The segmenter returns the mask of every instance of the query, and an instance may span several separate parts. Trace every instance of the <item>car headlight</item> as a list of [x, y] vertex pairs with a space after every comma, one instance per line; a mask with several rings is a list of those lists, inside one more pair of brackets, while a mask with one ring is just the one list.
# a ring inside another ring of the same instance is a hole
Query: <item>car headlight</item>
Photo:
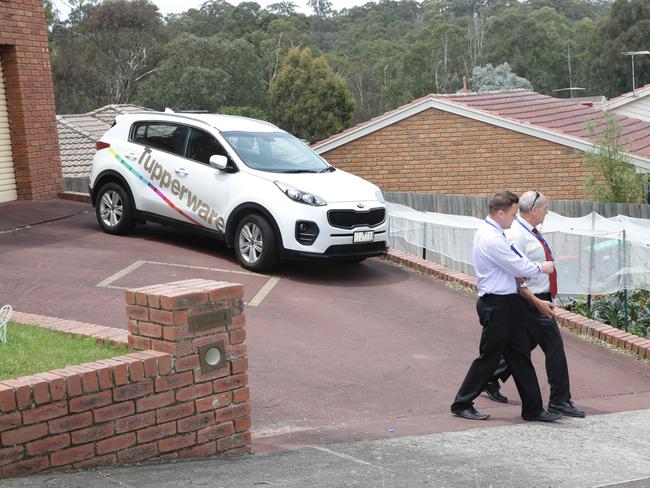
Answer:
[[308, 205], [313, 206], [324, 206], [328, 204], [323, 199], [316, 195], [306, 192], [301, 191], [294, 187], [280, 181], [274, 181], [275, 185], [289, 198], [294, 201]]
[[382, 191], [377, 187], [375, 191], [376, 196], [377, 200], [381, 203], [385, 203], [385, 200]]

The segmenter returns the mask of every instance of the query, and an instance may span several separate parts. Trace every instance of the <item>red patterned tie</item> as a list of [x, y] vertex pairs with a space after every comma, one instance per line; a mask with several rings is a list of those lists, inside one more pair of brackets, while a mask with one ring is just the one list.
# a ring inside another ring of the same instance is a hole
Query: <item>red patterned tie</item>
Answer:
[[[542, 237], [540, 232], [535, 228], [531, 230], [540, 242], [544, 250], [547, 261], [553, 261], [552, 253], [546, 241]], [[555, 268], [549, 276], [550, 284], [550, 293], [553, 298], [557, 295], [557, 274]]]

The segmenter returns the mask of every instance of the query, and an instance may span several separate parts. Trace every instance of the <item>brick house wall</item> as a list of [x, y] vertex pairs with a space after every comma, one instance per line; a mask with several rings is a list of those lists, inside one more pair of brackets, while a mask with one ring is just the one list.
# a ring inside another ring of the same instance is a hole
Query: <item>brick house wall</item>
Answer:
[[0, 52], [4, 74], [18, 199], [37, 199], [54, 197], [64, 188], [59, 155], [52, 79], [45, 18], [42, 0], [5, 0], [0, 3]]
[[502, 189], [508, 189], [519, 194], [530, 189], [536, 189], [553, 199], [583, 199], [587, 197], [582, 188], [587, 171], [582, 154], [572, 148], [436, 109], [430, 108], [403, 120], [321, 154], [329, 162], [339, 168], [371, 181], [385, 191], [489, 196]]

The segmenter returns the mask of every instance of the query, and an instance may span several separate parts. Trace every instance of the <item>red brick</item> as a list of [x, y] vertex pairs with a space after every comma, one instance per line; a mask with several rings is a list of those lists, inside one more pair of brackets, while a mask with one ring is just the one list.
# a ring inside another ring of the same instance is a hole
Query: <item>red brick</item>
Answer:
[[114, 435], [114, 426], [110, 423], [103, 423], [105, 424], [96, 425], [88, 428], [75, 431], [71, 433], [72, 444], [83, 444], [96, 441]]
[[244, 343], [244, 342], [246, 338], [246, 333], [245, 329], [237, 329], [229, 332], [229, 339], [231, 344], [239, 344]]
[[193, 352], [198, 353], [199, 347], [215, 341], [223, 340], [226, 345], [228, 340], [228, 336], [226, 332], [221, 332], [215, 333], [213, 330], [211, 333], [199, 337], [195, 337], [192, 341], [192, 348]]
[[177, 389], [191, 384], [193, 383], [193, 377], [191, 372], [184, 372], [157, 378], [155, 381], [155, 390], [157, 393], [162, 392], [173, 389]]
[[162, 453], [171, 451], [175, 451], [179, 449], [193, 445], [196, 443], [196, 433], [188, 433], [186, 434], [179, 435], [172, 437], [166, 438], [159, 441], [158, 442], [159, 451]]
[[181, 419], [177, 421], [177, 429], [179, 433], [199, 430], [207, 427], [214, 424], [214, 414], [211, 412], [209, 412]]
[[151, 339], [145, 337], [129, 334], [128, 339], [128, 345], [132, 348], [138, 350], [144, 350], [151, 349], [152, 347]]
[[129, 433], [120, 435], [107, 439], [97, 442], [96, 447], [98, 455], [101, 455], [117, 451], [126, 449], [136, 444], [136, 437], [135, 433]]
[[8, 464], [17, 462], [24, 457], [24, 449], [21, 445], [16, 447], [11, 447], [3, 449], [0, 449], [0, 466], [4, 466]]
[[235, 432], [241, 432], [250, 430], [251, 426], [251, 418], [252, 417], [248, 416], [243, 418], [237, 419], [234, 422]]
[[187, 403], [181, 404], [163, 408], [157, 410], [156, 414], [157, 422], [158, 424], [185, 417], [192, 415], [195, 411], [193, 402], [189, 402]]
[[144, 443], [170, 436], [177, 434], [176, 422], [170, 422], [154, 426], [137, 431], [137, 443]]
[[114, 386], [113, 376], [112, 372], [113, 368], [107, 365], [97, 362], [88, 364], [96, 370], [100, 389], [108, 389]]
[[248, 416], [250, 413], [250, 406], [247, 402], [243, 404], [240, 404], [229, 407], [226, 407], [215, 411], [215, 417], [217, 422], [232, 420], [241, 417]]
[[248, 383], [248, 374], [238, 374], [223, 379], [217, 380], [213, 382], [213, 387], [215, 392], [222, 392], [239, 388], [246, 386]]
[[220, 452], [244, 446], [250, 444], [251, 440], [251, 433], [241, 433], [243, 434], [238, 434], [218, 440], [217, 443], [217, 450]]
[[231, 361], [231, 371], [233, 375], [246, 372], [248, 369], [248, 359], [246, 358], [239, 358]]
[[84, 365], [77, 365], [73, 366], [69, 366], [67, 369], [78, 372], [81, 375], [82, 389], [84, 393], [89, 393], [97, 391], [99, 388], [99, 384], [96, 371], [93, 369]]
[[248, 387], [244, 388], [233, 391], [233, 402], [236, 403], [241, 403], [246, 401], [250, 399], [250, 391]]
[[125, 290], [125, 300], [128, 306], [129, 305], [135, 305], [136, 303], [136, 292], [133, 290]]
[[22, 409], [30, 407], [32, 402], [32, 396], [30, 384], [25, 378], [5, 380], [2, 382], [7, 386], [8, 386], [14, 389], [17, 407], [20, 409]]
[[94, 456], [94, 452], [95, 444], [87, 444], [58, 451], [50, 455], [51, 465], [54, 467], [70, 464], [90, 458]]
[[243, 297], [243, 285], [237, 284], [225, 283], [216, 287], [211, 288], [209, 292], [209, 301], [214, 302], [224, 300], [230, 300]]
[[53, 420], [48, 423], [50, 434], [54, 434], [71, 431], [86, 427], [92, 424], [93, 421], [92, 412], [85, 412], [80, 414], [68, 415], [59, 419]]
[[48, 456], [37, 457], [28, 459], [14, 463], [8, 465], [2, 469], [2, 477], [5, 478], [30, 475], [41, 471], [49, 467]]
[[199, 445], [182, 449], [178, 453], [179, 457], [185, 458], [208, 457], [216, 454], [216, 442], [212, 441], [204, 444]]
[[0, 432], [16, 428], [17, 427], [22, 426], [22, 417], [20, 412], [15, 411], [11, 413], [0, 415]]
[[140, 399], [136, 401], [136, 411], [141, 412], [158, 408], [169, 405], [175, 402], [175, 396], [174, 391], [168, 391], [163, 393], [154, 395], [150, 395], [144, 398]]
[[116, 433], [123, 433], [144, 428], [153, 425], [155, 422], [155, 412], [146, 412], [146, 413], [135, 415], [117, 420], [115, 424]]
[[128, 364], [129, 370], [129, 378], [132, 383], [143, 381], [145, 376], [144, 371], [143, 361], [134, 357], [130, 355], [116, 357], [115, 360]]
[[223, 407], [232, 403], [232, 392], [226, 392], [219, 394], [213, 395], [203, 398], [197, 399], [195, 402], [197, 412], [202, 412], [211, 410], [215, 410]]
[[[165, 310], [150, 309], [150, 319], [154, 324], [171, 325], [175, 324], [174, 323], [174, 315], [172, 311]], [[157, 326], [157, 330], [158, 334], [149, 337], [162, 337], [162, 328], [158, 325]], [[142, 335], [148, 335], [147, 333]], [[142, 327], [142, 325], [139, 326]]]
[[112, 368], [112, 375], [114, 383], [117, 386], [125, 385], [129, 382], [128, 375], [128, 365], [124, 363], [111, 359], [106, 360], [98, 361], [99, 364], [106, 364]]
[[110, 391], [104, 391], [74, 398], [70, 400], [69, 404], [70, 412], [80, 412], [107, 405], [112, 402], [112, 395]]
[[21, 427], [13, 430], [7, 431], [1, 434], [2, 444], [5, 446], [11, 446], [24, 443], [46, 436], [48, 432], [48, 426], [44, 423], [37, 424], [25, 427]]
[[35, 405], [42, 405], [46, 403], [50, 402], [49, 383], [43, 379], [36, 376], [31, 376], [32, 384], [32, 391]]
[[49, 387], [50, 397], [52, 401], [56, 401], [60, 400], [64, 398], [66, 393], [65, 388], [65, 379], [57, 375], [48, 372], [36, 374], [35, 376], [41, 378], [49, 382]]
[[180, 402], [184, 401], [209, 396], [212, 392], [212, 383], [202, 383], [199, 384], [180, 389], [176, 391], [176, 400]]
[[59, 435], [51, 435], [43, 439], [26, 444], [27, 453], [32, 456], [53, 452], [64, 448], [70, 445], [70, 434], [61, 434]]
[[223, 456], [226, 457], [244, 456], [243, 455], [249, 454], [252, 452], [250, 446], [244, 446], [238, 448], [230, 449], [220, 454]]
[[160, 296], [160, 305], [163, 310], [175, 310], [188, 308], [192, 306], [204, 304], [208, 303], [208, 294], [200, 292], [179, 292], [181, 293]]
[[[172, 355], [167, 354], [158, 358], [158, 374], [162, 376], [170, 374], [172, 370]], [[154, 351], [157, 352], [159, 351]]]
[[135, 304], [142, 306], [146, 306], [148, 305], [147, 294], [145, 293], [140, 292], [136, 292], [136, 297], [135, 295], [136, 302]]
[[208, 382], [212, 382], [214, 380], [225, 377], [230, 375], [230, 367], [226, 362], [225, 366], [219, 369], [211, 371], [204, 373], [199, 369], [194, 370], [194, 383]]
[[62, 416], [68, 413], [67, 403], [64, 401], [54, 403], [24, 411], [23, 414], [23, 423], [28, 424], [40, 422]]
[[15, 391], [13, 387], [6, 385], [0, 383], [0, 411], [5, 412], [10, 412], [16, 409], [16, 402]]
[[117, 458], [116, 454], [108, 454], [103, 456], [97, 456], [81, 462], [76, 463], [72, 464], [75, 469], [84, 469], [91, 468], [108, 467], [117, 464]]
[[149, 378], [158, 376], [157, 365], [157, 357], [148, 355], [146, 352], [137, 352], [135, 353], [131, 353], [129, 356], [133, 357], [142, 361], [143, 366], [144, 370], [144, 376]]
[[153, 381], [147, 379], [147, 381], [130, 384], [123, 386], [114, 389], [114, 401], [120, 401], [142, 397], [153, 393]]
[[134, 402], [130, 401], [126, 401], [128, 402], [116, 403], [109, 406], [94, 410], [94, 418], [96, 423], [104, 422], [132, 415], [135, 413], [135, 407]]
[[149, 309], [146, 307], [135, 305], [127, 305], [126, 310], [127, 318], [140, 321], [149, 321]]
[[232, 423], [228, 422], [223, 424], [215, 425], [202, 429], [197, 432], [197, 443], [201, 444], [205, 442], [214, 440], [225, 437], [230, 436], [234, 434], [234, 427]]
[[175, 360], [174, 364], [174, 368], [176, 372], [181, 372], [194, 369], [200, 367], [200, 362], [197, 354], [191, 354], [193, 355], [186, 356]]
[[133, 448], [117, 452], [118, 462], [121, 464], [131, 464], [149, 459], [158, 455], [158, 451], [157, 442], [143, 445], [139, 445]]
[[175, 357], [179, 357], [186, 356], [192, 353], [192, 349], [191, 344], [189, 341], [180, 342], [176, 343], [167, 341], [152, 339], [151, 342], [151, 349], [162, 352], [167, 353]]

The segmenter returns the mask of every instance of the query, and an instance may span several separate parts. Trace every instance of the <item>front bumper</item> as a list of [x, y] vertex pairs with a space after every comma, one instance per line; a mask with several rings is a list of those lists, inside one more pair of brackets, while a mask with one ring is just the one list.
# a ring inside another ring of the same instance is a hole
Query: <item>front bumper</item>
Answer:
[[292, 260], [345, 260], [349, 259], [373, 257], [387, 254], [388, 248], [386, 241], [375, 241], [375, 242], [352, 244], [344, 244], [332, 245], [327, 248], [324, 253], [317, 253], [284, 249], [281, 253], [282, 258]]

